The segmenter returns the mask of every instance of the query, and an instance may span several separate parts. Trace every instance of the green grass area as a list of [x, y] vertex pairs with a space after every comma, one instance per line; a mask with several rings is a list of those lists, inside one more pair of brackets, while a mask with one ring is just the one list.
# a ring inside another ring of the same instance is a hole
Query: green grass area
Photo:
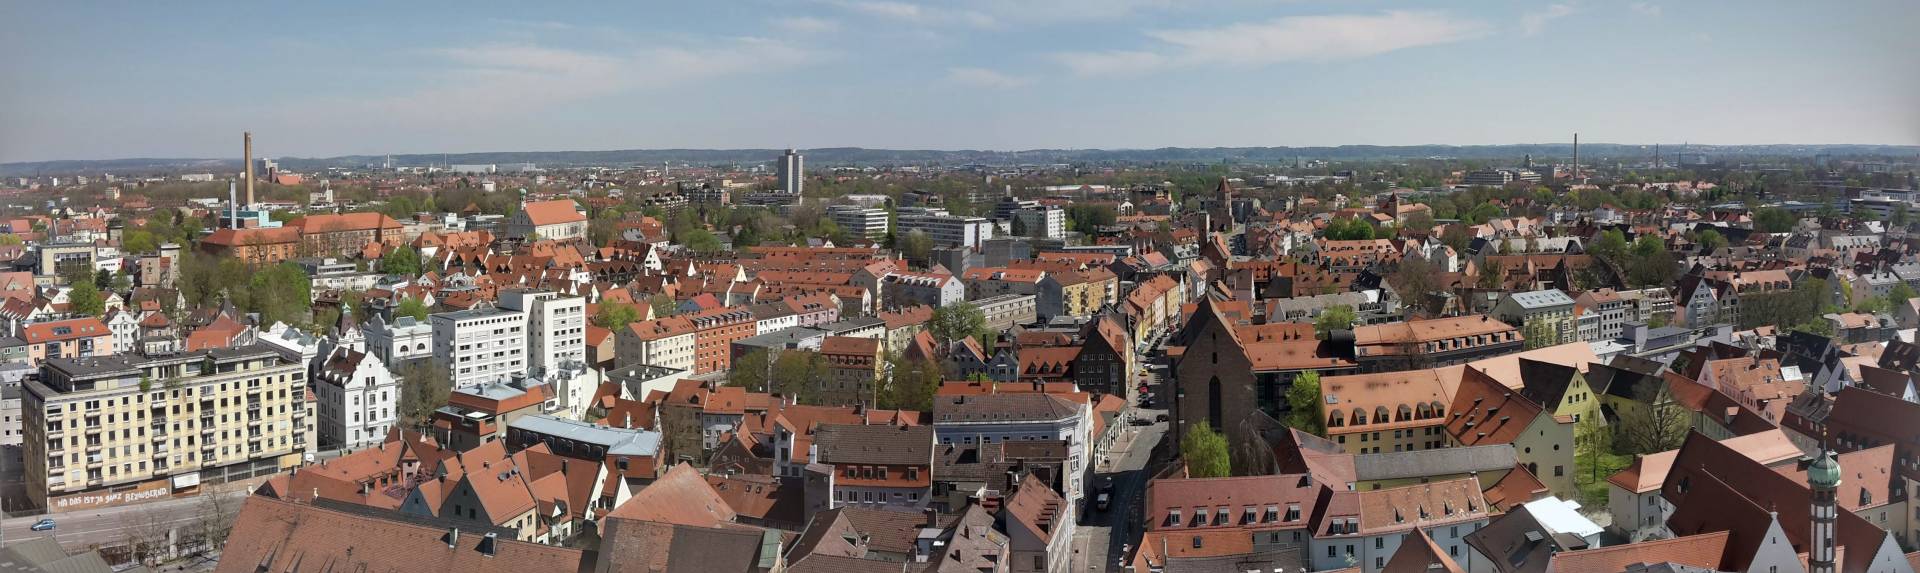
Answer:
[[1609, 453], [1599, 456], [1576, 456], [1576, 467], [1575, 480], [1582, 496], [1578, 501], [1586, 508], [1603, 508], [1608, 502], [1608, 477], [1631, 464], [1634, 456]]

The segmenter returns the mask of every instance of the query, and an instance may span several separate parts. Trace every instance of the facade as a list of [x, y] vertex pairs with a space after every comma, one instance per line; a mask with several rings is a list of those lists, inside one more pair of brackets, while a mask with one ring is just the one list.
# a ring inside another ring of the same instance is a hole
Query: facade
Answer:
[[924, 232], [932, 241], [935, 246], [974, 249], [993, 236], [993, 224], [991, 220], [980, 217], [955, 216], [942, 209], [910, 209], [903, 208], [897, 211], [896, 219], [899, 228]]
[[851, 425], [828, 424], [818, 427], [815, 432], [811, 455], [815, 462], [830, 468], [830, 508], [850, 507], [898, 511], [919, 512], [930, 503], [935, 443], [935, 429], [926, 426]]
[[615, 333], [616, 340], [615, 365], [622, 369], [636, 366], [656, 366], [688, 371], [693, 369], [695, 362], [696, 334], [693, 322], [685, 316], [676, 316], [645, 321], [635, 322]]
[[886, 236], [890, 229], [888, 212], [884, 209], [864, 207], [857, 205], [833, 205], [828, 207], [828, 217], [842, 229], [851, 235], [876, 240]]
[[356, 450], [377, 445], [384, 440], [388, 432], [398, 421], [397, 409], [401, 391], [398, 381], [382, 361], [360, 349], [341, 346], [324, 360], [315, 374], [312, 386], [316, 403], [317, 441], [321, 449], [343, 448]]
[[826, 365], [826, 376], [819, 391], [819, 403], [826, 405], [862, 405], [873, 406], [877, 404], [877, 391], [885, 379], [886, 372], [881, 340], [873, 338], [828, 336], [821, 342], [820, 353]]
[[[756, 322], [752, 313], [744, 307], [720, 307], [685, 316], [693, 326], [694, 358], [692, 369], [696, 375], [725, 371], [731, 366], [732, 343], [754, 335]], [[675, 364], [652, 364], [662, 366], [679, 367]]]
[[288, 227], [266, 228], [218, 229], [204, 237], [196, 245], [201, 252], [218, 257], [233, 257], [253, 267], [267, 266], [300, 257], [302, 252], [302, 240], [299, 228]]
[[1066, 237], [1066, 215], [1064, 210], [1057, 206], [1036, 206], [1018, 209], [1012, 213], [1012, 219], [1024, 232], [1014, 234], [1023, 236], [1046, 239], [1062, 239]]
[[376, 242], [389, 247], [400, 247], [406, 240], [404, 227], [392, 218], [380, 213], [345, 213], [312, 215], [293, 220], [285, 226], [297, 229], [301, 244], [301, 255], [306, 256], [318, 256], [357, 253], [364, 247]]
[[1600, 289], [1583, 293], [1576, 301], [1578, 331], [1577, 338], [1582, 341], [1607, 341], [1622, 338], [1625, 333], [1625, 323], [1633, 319], [1630, 315], [1635, 314], [1628, 301], [1610, 289]]
[[25, 341], [27, 358], [30, 365], [38, 365], [48, 359], [59, 358], [107, 356], [114, 353], [113, 332], [97, 318], [78, 318], [73, 319], [31, 323], [21, 328], [20, 337]]
[[127, 355], [49, 359], [41, 368], [39, 379], [26, 381], [22, 401], [27, 490], [33, 500], [54, 512], [101, 507], [195, 490], [201, 485], [277, 472], [301, 464], [301, 454], [308, 450], [305, 366], [288, 361], [272, 347], [257, 345], [159, 356]]
[[433, 338], [432, 358], [439, 365], [447, 368], [456, 389], [471, 388], [492, 383], [502, 383], [527, 374], [527, 348], [526, 315], [520, 312], [487, 306], [473, 309], [431, 315]]
[[526, 314], [527, 367], [538, 377], [544, 377], [570, 366], [578, 368], [586, 364], [585, 337], [587, 323], [585, 298], [566, 296], [551, 291], [512, 290], [502, 292], [499, 299], [502, 308]]
[[787, 149], [776, 165], [776, 173], [780, 192], [789, 195], [798, 196], [803, 194], [804, 178], [804, 156], [800, 154], [794, 149]]
[[895, 272], [882, 277], [882, 284], [890, 306], [899, 307], [918, 305], [938, 307], [960, 302], [966, 299], [966, 289], [962, 281], [952, 275], [923, 273]]
[[415, 320], [412, 316], [399, 316], [390, 322], [377, 314], [373, 319], [363, 324], [362, 328], [368, 351], [390, 367], [431, 356], [432, 352], [433, 329], [430, 323]]
[[1037, 319], [1037, 297], [1030, 295], [1007, 294], [970, 301], [979, 308], [986, 319], [985, 323], [990, 330], [1003, 331], [1018, 325], [1033, 324]]

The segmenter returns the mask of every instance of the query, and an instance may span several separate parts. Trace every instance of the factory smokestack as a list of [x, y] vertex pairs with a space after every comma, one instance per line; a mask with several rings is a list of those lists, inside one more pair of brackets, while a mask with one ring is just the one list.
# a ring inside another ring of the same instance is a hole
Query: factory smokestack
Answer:
[[246, 185], [246, 204], [251, 211], [255, 201], [254, 187], [255, 171], [254, 163], [252, 157], [252, 140], [250, 132], [243, 132], [244, 140], [245, 179]]
[[236, 183], [230, 180], [229, 197], [229, 222], [230, 228], [237, 229], [241, 227], [238, 217], [238, 202]]
[[1579, 138], [1578, 133], [1573, 133], [1573, 181], [1576, 185], [1582, 182], [1580, 175], [1579, 142]]

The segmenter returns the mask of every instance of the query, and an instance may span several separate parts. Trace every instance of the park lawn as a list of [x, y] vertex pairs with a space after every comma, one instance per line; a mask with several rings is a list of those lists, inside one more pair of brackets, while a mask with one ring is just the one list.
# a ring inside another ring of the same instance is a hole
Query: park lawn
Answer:
[[1608, 477], [1631, 464], [1633, 455], [1608, 453], [1598, 456], [1596, 473], [1594, 456], [1576, 456], [1576, 469], [1575, 480], [1580, 493], [1579, 503], [1593, 511], [1606, 507], [1608, 500]]

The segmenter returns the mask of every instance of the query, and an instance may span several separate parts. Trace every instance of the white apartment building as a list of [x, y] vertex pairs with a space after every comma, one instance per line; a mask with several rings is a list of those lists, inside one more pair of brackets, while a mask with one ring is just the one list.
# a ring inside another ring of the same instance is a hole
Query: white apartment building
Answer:
[[336, 349], [325, 359], [314, 378], [318, 440], [321, 449], [345, 448], [355, 450], [380, 444], [391, 427], [397, 422], [397, 407], [400, 391], [397, 379], [382, 362], [361, 348], [342, 347]]
[[567, 296], [552, 291], [509, 290], [499, 293], [500, 308], [525, 313], [527, 320], [528, 369], [539, 377], [565, 369], [569, 366], [582, 365], [586, 362], [584, 337], [587, 321], [584, 298]]
[[1061, 239], [1066, 237], [1066, 212], [1057, 206], [1049, 205], [1018, 209], [1013, 214], [1014, 220], [1018, 221], [1024, 232], [1019, 234], [1030, 237], [1049, 239]]
[[400, 316], [390, 322], [377, 315], [372, 320], [364, 324], [362, 328], [368, 351], [390, 366], [432, 356], [433, 330], [431, 324], [419, 321], [410, 316]]
[[430, 315], [433, 336], [432, 355], [436, 363], [447, 368], [452, 377], [454, 389], [471, 388], [494, 382], [506, 383], [527, 373], [526, 315], [520, 312], [487, 306], [473, 309]]
[[138, 320], [133, 313], [123, 310], [110, 311], [107, 317], [103, 319], [112, 335], [112, 346], [114, 354], [123, 354], [133, 352], [135, 348], [138, 334]]
[[978, 248], [981, 243], [993, 237], [993, 223], [986, 218], [957, 216], [951, 215], [944, 209], [918, 208], [902, 208], [897, 211], [896, 221], [901, 229], [922, 231], [927, 234], [935, 246], [950, 247]]
[[885, 209], [864, 207], [857, 205], [833, 205], [828, 207], [828, 215], [833, 222], [850, 234], [871, 239], [877, 239], [885, 236], [889, 229], [888, 214]]

